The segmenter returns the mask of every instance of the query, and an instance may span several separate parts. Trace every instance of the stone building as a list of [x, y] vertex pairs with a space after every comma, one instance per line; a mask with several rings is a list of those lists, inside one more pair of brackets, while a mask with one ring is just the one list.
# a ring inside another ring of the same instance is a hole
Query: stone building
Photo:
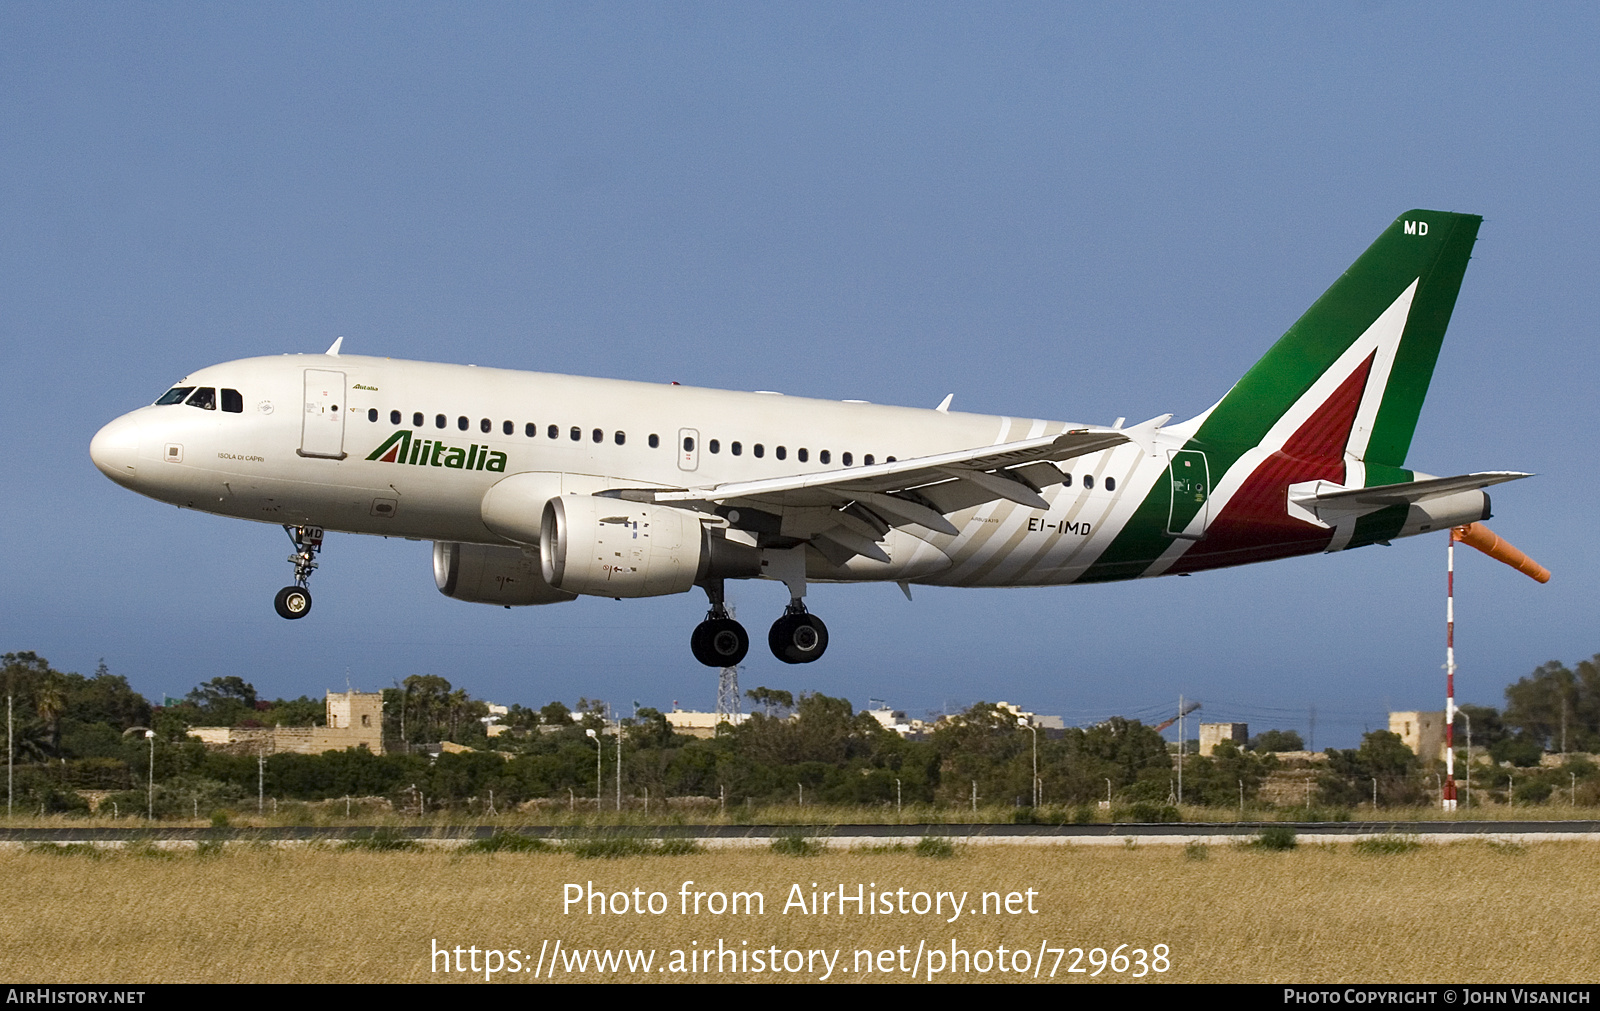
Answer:
[[363, 747], [377, 755], [382, 755], [382, 694], [349, 691], [344, 693], [328, 692], [326, 700], [326, 724], [321, 726], [299, 727], [191, 727], [187, 733], [203, 742], [207, 748], [233, 754], [268, 754], [283, 753], [316, 754], [331, 750], [340, 751], [353, 747]]
[[1204, 756], [1212, 755], [1217, 745], [1223, 741], [1232, 741], [1243, 751], [1248, 740], [1248, 723], [1201, 723], [1199, 730], [1199, 755]]

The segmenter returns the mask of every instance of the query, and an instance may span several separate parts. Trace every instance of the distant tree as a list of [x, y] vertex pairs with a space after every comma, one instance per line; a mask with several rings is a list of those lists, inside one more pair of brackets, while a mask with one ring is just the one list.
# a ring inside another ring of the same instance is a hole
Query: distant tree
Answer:
[[783, 716], [793, 709], [795, 704], [793, 695], [789, 691], [762, 686], [746, 691], [745, 695], [762, 708], [765, 716], [774, 718]]
[[1507, 705], [1503, 715], [1504, 724], [1527, 734], [1546, 750], [1591, 751], [1600, 750], [1600, 654], [1569, 669], [1558, 660], [1547, 663], [1505, 689]]
[[[1232, 807], [1239, 803], [1242, 791], [1244, 801], [1253, 800], [1270, 771], [1277, 766], [1277, 759], [1271, 755], [1241, 751], [1233, 741], [1225, 740], [1217, 744], [1211, 756], [1193, 758], [1186, 767], [1184, 800], [1209, 806]], [[1303, 750], [1299, 748], [1284, 748], [1281, 750]]]
[[1456, 734], [1456, 740], [1464, 747], [1466, 743], [1466, 729], [1470, 725], [1473, 748], [1483, 748], [1491, 746], [1510, 735], [1498, 710], [1491, 707], [1469, 704], [1457, 706], [1459, 714], [1466, 718], [1457, 720], [1459, 724]]
[[1255, 752], [1284, 752], [1305, 750], [1304, 742], [1298, 732], [1293, 730], [1286, 731], [1273, 729], [1251, 738], [1248, 744], [1248, 750]]
[[255, 708], [257, 693], [253, 685], [236, 676], [223, 676], [214, 678], [197, 686], [186, 695], [186, 700], [199, 707], [203, 708], [229, 702], [238, 702], [251, 709]]
[[1380, 730], [1365, 734], [1359, 749], [1327, 749], [1328, 762], [1327, 771], [1318, 780], [1323, 802], [1351, 807], [1371, 798], [1371, 784], [1375, 779], [1380, 802], [1388, 804], [1411, 804], [1419, 802], [1423, 794], [1416, 777], [1422, 763], [1397, 734]]
[[405, 694], [404, 700], [407, 738], [414, 742], [439, 740], [449, 709], [449, 699], [452, 687], [447, 679], [434, 675], [410, 675], [402, 683]]
[[543, 706], [539, 711], [539, 717], [542, 724], [549, 726], [564, 726], [571, 725], [574, 721], [571, 711], [566, 705], [559, 701], [553, 701]]

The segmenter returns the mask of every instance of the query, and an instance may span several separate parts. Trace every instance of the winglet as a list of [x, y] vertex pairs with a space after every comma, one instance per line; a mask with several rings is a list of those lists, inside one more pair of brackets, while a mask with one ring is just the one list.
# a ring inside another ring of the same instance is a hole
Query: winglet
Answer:
[[340, 350], [344, 336], [340, 335], [327, 350], [325, 354], [332, 357], [339, 357]]
[[934, 410], [944, 413], [948, 413], [950, 407], [953, 400], [953, 393], [949, 393]]

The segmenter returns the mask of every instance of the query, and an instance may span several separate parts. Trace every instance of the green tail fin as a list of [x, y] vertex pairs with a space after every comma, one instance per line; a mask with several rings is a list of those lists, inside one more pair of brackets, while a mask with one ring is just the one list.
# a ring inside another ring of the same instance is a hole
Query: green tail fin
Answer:
[[[1279, 420], [1365, 335], [1376, 340], [1378, 361], [1368, 381], [1382, 383], [1380, 404], [1359, 437], [1364, 444], [1358, 455], [1372, 464], [1399, 467], [1403, 464], [1481, 221], [1479, 216], [1414, 209], [1400, 216], [1261, 358], [1206, 417], [1194, 437], [1204, 446], [1256, 446]], [[1409, 311], [1403, 301], [1410, 290]]]

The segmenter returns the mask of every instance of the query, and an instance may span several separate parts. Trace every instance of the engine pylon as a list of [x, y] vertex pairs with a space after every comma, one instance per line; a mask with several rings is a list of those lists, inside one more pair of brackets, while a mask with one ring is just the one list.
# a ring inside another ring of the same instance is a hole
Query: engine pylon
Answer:
[[1514, 568], [1540, 583], [1547, 583], [1550, 578], [1549, 570], [1538, 564], [1521, 551], [1490, 530], [1480, 522], [1454, 527], [1451, 532], [1452, 539], [1477, 549], [1489, 556]]

